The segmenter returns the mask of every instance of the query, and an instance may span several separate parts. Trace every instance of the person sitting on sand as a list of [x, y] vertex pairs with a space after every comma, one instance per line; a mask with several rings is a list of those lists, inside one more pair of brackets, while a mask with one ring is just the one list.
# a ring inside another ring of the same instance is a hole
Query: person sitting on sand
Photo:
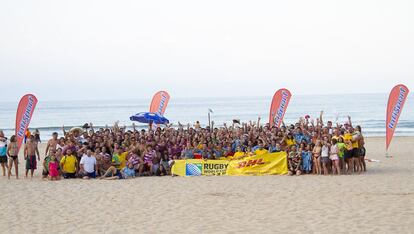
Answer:
[[78, 161], [76, 157], [73, 154], [71, 149], [69, 147], [66, 151], [66, 155], [62, 157], [61, 161], [60, 162], [60, 167], [62, 170], [63, 176], [65, 179], [76, 178], [76, 174], [78, 170], [78, 164], [77, 166]]
[[83, 179], [91, 179], [96, 178], [97, 173], [98, 169], [96, 158], [92, 155], [92, 151], [87, 149], [86, 154], [83, 155], [80, 161], [80, 171], [83, 176]]
[[123, 179], [135, 178], [136, 174], [134, 167], [135, 166], [131, 163], [127, 163], [127, 166], [125, 167], [121, 170], [121, 174]]
[[118, 154], [120, 151], [120, 149], [117, 149], [117, 151], [112, 157], [111, 164], [112, 164], [107, 170], [100, 178], [100, 179], [104, 179], [108, 177], [110, 178], [113, 177], [118, 177], [120, 176], [121, 166], [120, 168], [121, 162]]

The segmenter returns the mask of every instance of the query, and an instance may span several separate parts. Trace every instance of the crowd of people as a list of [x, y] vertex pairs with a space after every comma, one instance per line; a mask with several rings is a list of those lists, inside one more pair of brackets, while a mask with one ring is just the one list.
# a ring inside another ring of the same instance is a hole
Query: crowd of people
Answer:
[[[84, 130], [78, 128], [68, 132], [62, 127], [63, 134], [60, 138], [56, 131], [47, 143], [43, 161], [43, 178], [53, 180], [76, 178], [90, 179], [95, 178], [110, 180], [134, 178], [140, 176], [156, 176], [171, 175], [171, 167], [176, 159], [220, 159], [235, 160], [254, 155], [286, 151], [289, 175], [313, 174], [320, 175], [336, 175], [366, 172], [364, 139], [360, 126], [353, 127], [350, 116], [345, 124], [334, 124], [330, 121], [324, 123], [322, 111], [318, 119], [313, 120], [309, 116], [301, 117], [295, 124], [278, 127], [267, 124], [262, 125], [259, 118], [257, 122], [241, 123], [234, 121], [231, 126], [214, 127], [214, 121], [212, 126], [201, 127], [199, 121], [192, 126], [179, 124], [176, 129], [169, 125], [162, 128], [138, 130], [134, 124], [132, 129], [121, 127], [116, 123], [111, 127], [95, 129], [92, 123], [84, 125]], [[18, 161], [16, 137], [12, 136], [9, 142], [0, 131], [0, 161], [3, 171], [3, 177], [7, 172], [9, 179], [12, 174], [12, 168], [15, 167], [15, 175], [18, 179]], [[41, 156], [38, 149], [38, 140], [31, 134], [24, 145], [24, 155], [26, 162], [26, 178], [29, 172], [32, 178]]]

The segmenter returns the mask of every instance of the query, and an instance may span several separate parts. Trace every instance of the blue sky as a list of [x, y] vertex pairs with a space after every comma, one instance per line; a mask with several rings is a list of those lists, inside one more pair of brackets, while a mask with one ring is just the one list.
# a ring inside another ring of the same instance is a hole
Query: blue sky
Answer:
[[149, 97], [158, 90], [168, 90], [173, 97], [244, 96], [270, 96], [281, 87], [289, 88], [293, 94], [374, 93], [387, 93], [396, 83], [404, 83], [413, 90], [414, 84], [414, 3], [410, 1], [254, 1], [91, 1], [0, 1], [0, 26], [2, 33], [0, 40], [0, 79], [3, 87], [0, 96], [2, 100], [18, 100], [24, 93], [34, 93], [41, 100], [108, 99], [137, 98]]

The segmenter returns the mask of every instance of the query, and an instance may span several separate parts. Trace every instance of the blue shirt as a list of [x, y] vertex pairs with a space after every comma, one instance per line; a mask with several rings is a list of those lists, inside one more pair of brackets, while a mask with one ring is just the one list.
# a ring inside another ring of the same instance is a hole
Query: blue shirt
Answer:
[[131, 169], [127, 167], [126, 166], [123, 170], [124, 174], [126, 178], [133, 177], [135, 176], [135, 170], [133, 168]]
[[7, 146], [6, 142], [0, 142], [0, 156], [7, 156]]
[[270, 145], [269, 147], [269, 151], [268, 149], [269, 153], [280, 152], [281, 152], [281, 151], [280, 147], [278, 150], [276, 146], [274, 146]]

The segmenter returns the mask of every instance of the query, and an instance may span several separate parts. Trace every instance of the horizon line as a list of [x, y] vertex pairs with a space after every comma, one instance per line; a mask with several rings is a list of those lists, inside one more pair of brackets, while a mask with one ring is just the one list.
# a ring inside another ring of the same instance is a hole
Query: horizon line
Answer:
[[[146, 99], [151, 100], [151, 97], [139, 97], [135, 98], [131, 97], [126, 97], [124, 98], [115, 98], [109, 99], [105, 98], [101, 99], [56, 99], [58, 100], [48, 99], [42, 100], [42, 102], [55, 102], [76, 101], [115, 101], [138, 100], [144, 100]], [[258, 98], [273, 97], [271, 96], [263, 95], [261, 96], [253, 95], [251, 96], [190, 96], [178, 96], [174, 98], [179, 99], [183, 99], [188, 98], [195, 99], [193, 98], [199, 99], [203, 98], [204, 99], [208, 99], [231, 98]], [[382, 94], [386, 94], [388, 93], [378, 92], [372, 92], [362, 93], [358, 92], [356, 93], [338, 93], [316, 94], [300, 94], [294, 95], [293, 93], [292, 97], [297, 96], [301, 97], [304, 96], [322, 96], [345, 95], [369, 95]], [[1, 100], [0, 103], [8, 103], [18, 101], [20, 100]], [[171, 99], [173, 98], [172, 96]]]

